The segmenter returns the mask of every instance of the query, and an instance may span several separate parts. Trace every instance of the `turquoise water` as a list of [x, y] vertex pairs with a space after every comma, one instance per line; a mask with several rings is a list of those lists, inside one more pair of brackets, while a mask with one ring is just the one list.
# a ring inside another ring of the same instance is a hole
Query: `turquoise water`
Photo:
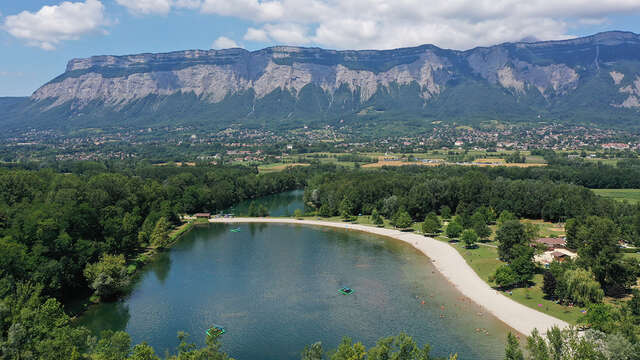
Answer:
[[[178, 331], [190, 332], [192, 341], [203, 345], [205, 330], [214, 323], [224, 326], [228, 332], [221, 337], [224, 350], [239, 360], [298, 359], [303, 346], [321, 340], [326, 348], [334, 348], [343, 336], [349, 336], [370, 346], [379, 338], [405, 331], [421, 343], [429, 343], [433, 349], [432, 355], [444, 356], [457, 351], [462, 359], [502, 359], [507, 327], [461, 296], [435, 269], [427, 258], [407, 244], [368, 234], [300, 225], [256, 224], [239, 225], [240, 232], [229, 232], [237, 225], [211, 224], [194, 229], [172, 250], [163, 254], [142, 273], [132, 293], [120, 302], [91, 307], [79, 321], [96, 332], [103, 329], [125, 330], [130, 333], [135, 343], [146, 341], [163, 354], [165, 349], [173, 352], [177, 344], [176, 335]], [[344, 285], [356, 291], [348, 296], [337, 293]], [[489, 333], [479, 332], [479, 328], [486, 329]]]

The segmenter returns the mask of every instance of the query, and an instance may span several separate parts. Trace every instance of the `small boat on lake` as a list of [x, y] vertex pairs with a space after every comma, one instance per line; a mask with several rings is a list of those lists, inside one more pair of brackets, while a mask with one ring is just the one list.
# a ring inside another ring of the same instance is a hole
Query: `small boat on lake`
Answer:
[[207, 336], [216, 337], [218, 337], [225, 333], [226, 333], [226, 331], [223, 326], [214, 325], [206, 331]]
[[343, 294], [344, 295], [349, 295], [353, 293], [354, 291], [354, 290], [348, 287], [344, 287], [340, 289], [339, 288], [339, 292]]
[[231, 229], [230, 232], [240, 232], [241, 231], [240, 228], [233, 228], [235, 229]]

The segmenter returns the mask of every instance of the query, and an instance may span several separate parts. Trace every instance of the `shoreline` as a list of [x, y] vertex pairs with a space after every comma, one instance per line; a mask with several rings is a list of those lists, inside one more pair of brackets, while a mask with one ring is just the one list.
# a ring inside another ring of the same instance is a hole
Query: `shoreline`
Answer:
[[208, 223], [274, 223], [319, 226], [336, 228], [366, 232], [402, 241], [411, 245], [430, 259], [436, 268], [457, 290], [507, 325], [520, 333], [528, 336], [535, 328], [543, 334], [554, 325], [564, 329], [570, 325], [566, 322], [523, 305], [503, 295], [480, 278], [457, 250], [448, 244], [416, 233], [349, 223], [342, 223], [318, 220], [300, 220], [289, 218], [254, 218], [240, 217], [238, 218], [220, 218], [210, 219]]

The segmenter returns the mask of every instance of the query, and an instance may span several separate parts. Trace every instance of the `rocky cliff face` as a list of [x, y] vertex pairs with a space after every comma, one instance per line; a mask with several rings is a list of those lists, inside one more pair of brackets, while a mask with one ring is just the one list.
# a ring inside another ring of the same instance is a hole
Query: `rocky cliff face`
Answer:
[[[587, 93], [598, 97], [598, 90], [608, 98], [598, 102], [612, 109], [640, 109], [640, 35], [622, 32], [610, 32], [572, 40], [529, 43], [510, 43], [465, 51], [447, 50], [428, 45], [413, 48], [379, 51], [335, 51], [316, 48], [274, 47], [252, 52], [241, 49], [184, 51], [161, 54], [146, 54], [123, 56], [100, 56], [70, 61], [65, 72], [40, 88], [31, 97], [32, 101], [46, 104], [46, 110], [62, 106], [80, 111], [90, 104], [99, 104], [116, 112], [144, 99], [186, 95], [193, 96], [205, 104], [221, 104], [240, 96], [250, 115], [257, 105], [275, 97], [296, 103], [307, 89], [314, 94], [318, 106], [313, 111], [333, 112], [342, 116], [379, 103], [381, 97], [385, 97], [384, 109], [407, 108], [403, 98], [410, 97], [413, 109], [437, 108], [440, 113], [452, 113], [443, 107], [443, 93], [458, 94], [471, 85], [488, 89], [486, 96], [501, 97], [525, 107], [532, 114], [547, 110], [552, 112], [555, 107], [567, 108]], [[287, 116], [301, 111], [288, 111]]]
[[[200, 51], [187, 51], [164, 54], [147, 54], [127, 56], [100, 56], [87, 59], [76, 59], [69, 62], [65, 73], [37, 90], [31, 98], [38, 100], [55, 99], [53, 107], [71, 101], [80, 106], [96, 99], [116, 106], [151, 95], [171, 95], [177, 93], [192, 93], [205, 101], [216, 103], [231, 95], [252, 91], [259, 100], [277, 89], [289, 91], [295, 96], [307, 85], [317, 86], [330, 95], [343, 86], [358, 94], [362, 102], [369, 100], [379, 87], [388, 87], [392, 84], [407, 85], [413, 82], [419, 85], [421, 94], [425, 100], [437, 95], [454, 69], [448, 60], [439, 56], [432, 50], [404, 49], [392, 52], [343, 52], [291, 47], [275, 47], [251, 53], [241, 49]], [[353, 66], [362, 61], [374, 63], [372, 70], [366, 66]], [[383, 65], [383, 70], [376, 69]]]

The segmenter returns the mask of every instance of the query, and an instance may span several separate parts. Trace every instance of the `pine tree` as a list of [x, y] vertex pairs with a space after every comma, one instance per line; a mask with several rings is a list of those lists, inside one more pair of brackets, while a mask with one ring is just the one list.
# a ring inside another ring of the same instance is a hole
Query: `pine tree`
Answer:
[[384, 224], [384, 221], [382, 217], [378, 212], [377, 209], [374, 209], [371, 214], [370, 218], [373, 224], [377, 226], [380, 226]]
[[525, 360], [518, 340], [510, 331], [507, 338], [507, 344], [505, 350], [505, 360]]
[[413, 221], [410, 216], [406, 211], [401, 209], [395, 214], [394, 219], [394, 225], [398, 228], [405, 229], [410, 227]]

